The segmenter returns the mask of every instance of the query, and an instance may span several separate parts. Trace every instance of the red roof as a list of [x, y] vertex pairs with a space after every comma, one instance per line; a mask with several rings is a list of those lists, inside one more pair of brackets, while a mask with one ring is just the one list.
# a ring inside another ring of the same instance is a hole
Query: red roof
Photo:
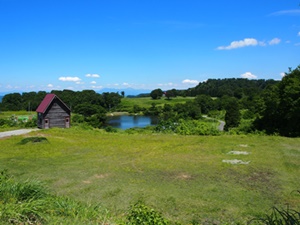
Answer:
[[36, 112], [44, 113], [55, 97], [55, 94], [47, 94], [44, 98], [42, 102], [40, 104], [36, 110]]
[[46, 113], [45, 112], [51, 103], [55, 98], [57, 98], [69, 109], [55, 94], [47, 94], [44, 98], [42, 102], [40, 104], [36, 110], [36, 112], [42, 113]]

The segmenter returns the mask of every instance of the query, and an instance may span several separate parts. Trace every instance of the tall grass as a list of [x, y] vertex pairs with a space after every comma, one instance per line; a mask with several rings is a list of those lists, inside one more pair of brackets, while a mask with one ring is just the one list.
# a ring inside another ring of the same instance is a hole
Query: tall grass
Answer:
[[299, 225], [300, 223], [300, 211], [298, 210], [290, 209], [290, 207], [288, 205], [286, 209], [282, 209], [274, 206], [275, 207], [272, 207], [271, 213], [263, 215], [261, 218], [254, 219], [249, 222], [249, 224], [254, 224], [273, 225]]
[[103, 224], [108, 222], [109, 216], [108, 212], [104, 210], [99, 206], [95, 205], [90, 205], [78, 202], [68, 198], [51, 195], [47, 189], [39, 182], [34, 180], [28, 180], [21, 182], [16, 180], [11, 176], [8, 175], [6, 171], [0, 171], [0, 223], [3, 224]]

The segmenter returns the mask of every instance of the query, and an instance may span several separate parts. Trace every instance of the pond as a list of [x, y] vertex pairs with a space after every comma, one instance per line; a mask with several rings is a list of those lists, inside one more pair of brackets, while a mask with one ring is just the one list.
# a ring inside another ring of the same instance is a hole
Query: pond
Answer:
[[107, 121], [109, 126], [116, 128], [119, 128], [124, 130], [127, 129], [136, 127], [143, 128], [147, 126], [150, 126], [157, 125], [158, 121], [158, 119], [157, 117], [149, 116], [142, 116], [138, 115], [134, 116], [126, 115], [122, 115], [120, 116], [109, 116]]

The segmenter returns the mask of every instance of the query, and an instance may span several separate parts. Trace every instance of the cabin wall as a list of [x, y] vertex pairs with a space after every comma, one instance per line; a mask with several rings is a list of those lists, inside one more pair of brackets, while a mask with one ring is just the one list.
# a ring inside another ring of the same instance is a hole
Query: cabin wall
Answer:
[[37, 127], [41, 129], [44, 128], [43, 122], [44, 122], [43, 118], [43, 114], [41, 113], [37, 113]]
[[66, 118], [69, 118], [70, 121], [70, 114], [69, 110], [65, 107], [66, 106], [59, 101], [60, 100], [54, 99], [42, 117], [42, 122], [41, 126], [42, 128], [46, 128], [45, 125], [45, 120], [48, 120], [48, 128], [54, 127], [65, 128], [66, 126]]

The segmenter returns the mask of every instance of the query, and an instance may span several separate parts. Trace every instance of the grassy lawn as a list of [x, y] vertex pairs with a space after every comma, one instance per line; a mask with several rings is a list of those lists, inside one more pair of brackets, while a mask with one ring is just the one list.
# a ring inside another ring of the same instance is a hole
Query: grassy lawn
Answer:
[[[299, 209], [300, 197], [294, 191], [299, 189], [300, 155], [300, 138], [287, 138], [271, 136], [190, 136], [147, 134], [106, 133], [100, 130], [84, 130], [74, 127], [70, 129], [60, 129], [40, 130], [24, 136], [15, 136], [0, 140], [0, 170], [6, 169], [20, 180], [33, 178], [42, 181], [55, 194], [68, 196], [80, 201], [98, 203], [105, 207], [117, 218], [123, 217], [130, 204], [142, 199], [148, 205], [163, 213], [166, 218], [186, 224], [196, 221], [206, 221], [210, 224], [214, 221], [228, 222], [235, 221], [245, 222], [255, 216], [267, 213], [271, 206], [275, 205], [280, 207], [287, 203], [292, 207]], [[38, 136], [45, 137], [48, 141], [33, 143], [19, 144], [22, 139], [29, 136]], [[249, 164], [229, 164], [221, 161], [235, 159], [241, 160]], [[236, 155], [227, 153], [234, 151], [244, 154]]]
[[143, 97], [139, 98], [122, 98], [120, 106], [117, 107], [121, 109], [121, 111], [130, 111], [133, 107], [134, 105], [138, 105], [138, 106], [143, 108], [147, 108], [151, 107], [154, 102], [156, 105], [157, 106], [164, 106], [164, 104], [167, 104], [174, 105], [178, 103], [182, 104], [186, 102], [194, 99], [194, 97], [182, 97], [170, 98], [170, 100], [168, 100], [164, 97], [160, 99], [156, 100], [154, 100], [150, 97]]

